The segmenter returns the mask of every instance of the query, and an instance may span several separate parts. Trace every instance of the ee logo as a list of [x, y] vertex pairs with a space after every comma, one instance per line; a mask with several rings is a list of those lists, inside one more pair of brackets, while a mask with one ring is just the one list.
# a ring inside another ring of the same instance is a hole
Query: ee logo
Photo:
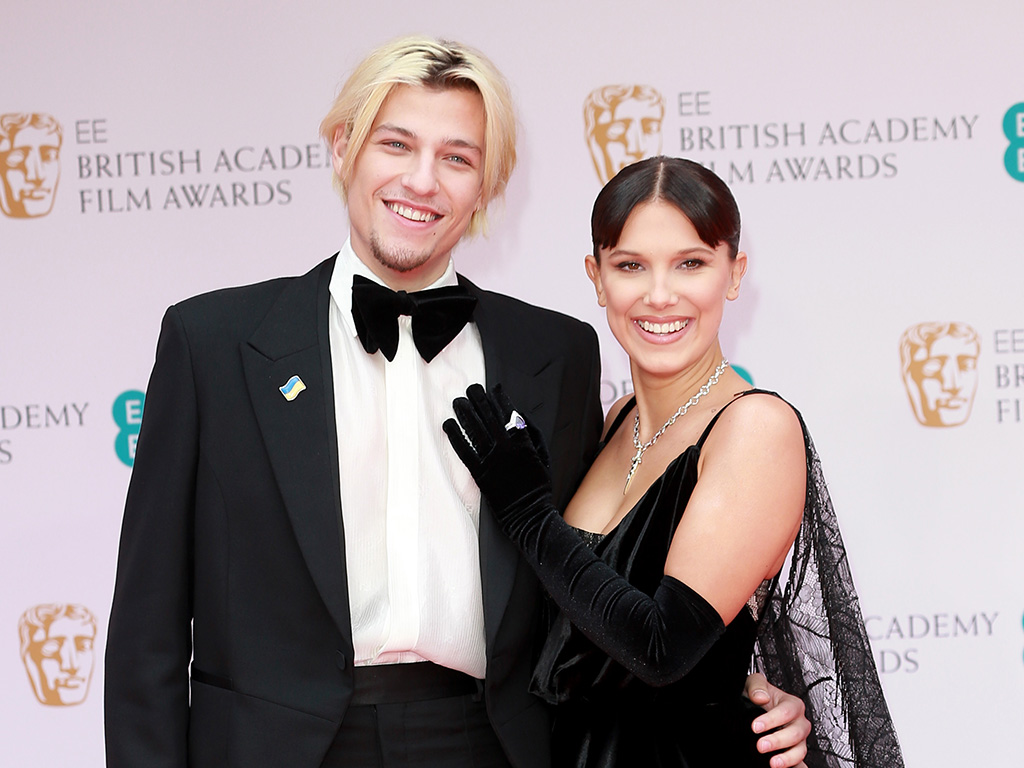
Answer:
[[1005, 135], [1010, 142], [1004, 157], [1004, 164], [1009, 175], [1018, 181], [1024, 182], [1024, 101], [1011, 107], [1007, 112], [1003, 121], [1003, 130]]
[[136, 445], [142, 419], [145, 396], [143, 392], [135, 390], [129, 390], [118, 396], [112, 407], [112, 414], [114, 422], [120, 429], [114, 441], [115, 452], [120, 461], [131, 468], [134, 463]]

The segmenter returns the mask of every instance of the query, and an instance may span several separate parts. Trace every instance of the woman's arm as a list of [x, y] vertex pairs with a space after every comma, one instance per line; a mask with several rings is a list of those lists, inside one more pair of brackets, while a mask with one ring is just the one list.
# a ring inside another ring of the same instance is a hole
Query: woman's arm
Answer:
[[734, 401], [721, 415], [702, 448], [698, 480], [671, 543], [664, 571], [688, 585], [713, 605], [726, 624], [733, 620], [762, 581], [778, 573], [797, 533], [802, 518], [806, 480], [806, 458], [803, 434], [797, 415], [785, 401], [768, 394], [751, 394]]

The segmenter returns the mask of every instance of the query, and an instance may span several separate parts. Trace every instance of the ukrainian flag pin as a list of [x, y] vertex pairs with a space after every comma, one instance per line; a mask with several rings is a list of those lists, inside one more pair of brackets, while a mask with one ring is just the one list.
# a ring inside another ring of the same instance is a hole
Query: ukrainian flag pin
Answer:
[[293, 375], [284, 386], [279, 388], [286, 400], [290, 402], [294, 400], [306, 387], [299, 376]]

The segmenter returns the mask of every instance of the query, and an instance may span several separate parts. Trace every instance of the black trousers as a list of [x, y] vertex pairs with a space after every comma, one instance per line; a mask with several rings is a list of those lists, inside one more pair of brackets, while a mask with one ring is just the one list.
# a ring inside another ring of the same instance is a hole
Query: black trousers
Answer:
[[426, 663], [357, 669], [355, 694], [335, 739], [322, 764], [322, 768], [512, 768], [487, 717], [481, 684], [470, 677]]

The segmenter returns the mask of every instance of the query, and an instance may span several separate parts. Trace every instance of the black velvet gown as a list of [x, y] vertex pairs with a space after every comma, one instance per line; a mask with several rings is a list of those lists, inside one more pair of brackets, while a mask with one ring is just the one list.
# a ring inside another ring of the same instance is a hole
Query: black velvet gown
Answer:
[[[698, 665], [680, 681], [657, 689], [643, 683], [603, 652], [559, 614], [546, 641], [533, 680], [534, 692], [556, 705], [553, 768], [680, 768], [768, 766], [769, 756], [758, 754], [751, 722], [762, 710], [742, 696], [757, 631], [757, 616], [776, 583], [765, 582]], [[580, 532], [600, 557], [642, 591], [652, 596], [661, 580], [670, 542], [697, 481], [697, 466], [701, 448], [722, 410], [718, 412], [696, 444], [677, 456], [614, 530], [605, 536]], [[627, 406], [608, 433], [610, 438], [631, 408]]]

